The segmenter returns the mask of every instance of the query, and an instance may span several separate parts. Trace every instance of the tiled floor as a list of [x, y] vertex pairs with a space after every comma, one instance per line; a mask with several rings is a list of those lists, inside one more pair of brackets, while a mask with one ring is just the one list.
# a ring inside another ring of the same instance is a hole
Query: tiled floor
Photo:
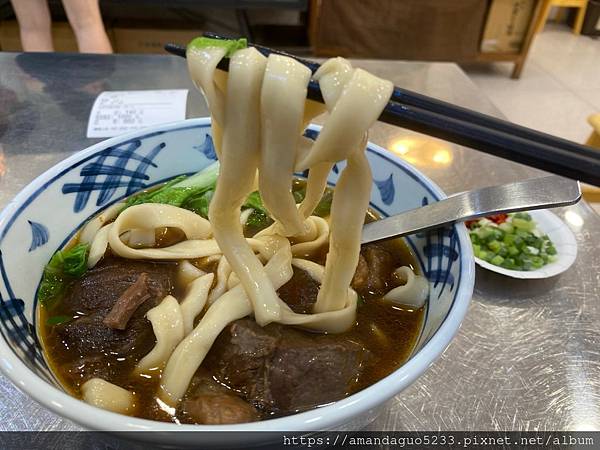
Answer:
[[[591, 113], [600, 113], [600, 39], [574, 35], [566, 25], [548, 23], [542, 33], [536, 36], [525, 67], [519, 80], [509, 79], [513, 64], [499, 63], [477, 66], [462, 67], [477, 85], [510, 121], [578, 142], [585, 142], [591, 132], [591, 128], [586, 119]], [[600, 204], [593, 204], [596, 211], [600, 213]]]
[[574, 35], [567, 26], [548, 23], [543, 32], [536, 37], [520, 80], [509, 79], [513, 64], [505, 63], [463, 67], [472, 79], [502, 112], [511, 121], [579, 142], [585, 141], [592, 130], [586, 120], [587, 116], [600, 110], [600, 39]]

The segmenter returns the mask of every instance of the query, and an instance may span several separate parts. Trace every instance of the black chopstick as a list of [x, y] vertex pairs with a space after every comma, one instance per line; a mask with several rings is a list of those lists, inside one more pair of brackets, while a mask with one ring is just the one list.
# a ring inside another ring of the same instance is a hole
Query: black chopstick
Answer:
[[[410, 91], [395, 87], [392, 98], [379, 118], [382, 122], [406, 128], [475, 149], [490, 154], [595, 185], [600, 186], [600, 152], [582, 145], [517, 125]], [[273, 50], [263, 46], [248, 43], [267, 56], [272, 53], [291, 57], [306, 65], [314, 73], [321, 65], [284, 52]], [[308, 88], [308, 98], [316, 101], [324, 102], [317, 82], [311, 81]], [[185, 48], [174, 44], [167, 44], [164, 49], [178, 56], [185, 57]], [[218, 67], [223, 70], [228, 70], [229, 61], [224, 58]], [[211, 33], [203, 33], [207, 37], [224, 39], [224, 37]]]
[[[570, 149], [578, 152], [582, 146], [574, 142], [531, 129], [462, 107], [430, 97], [399, 87], [395, 87], [390, 100], [417, 107], [446, 116], [467, 121], [528, 139], [554, 146], [560, 141], [561, 148]], [[313, 74], [318, 70], [320, 64], [288, 53], [252, 43], [248, 43], [266, 56], [273, 53], [293, 58], [309, 68]], [[206, 31], [203, 36], [215, 39], [233, 39]]]

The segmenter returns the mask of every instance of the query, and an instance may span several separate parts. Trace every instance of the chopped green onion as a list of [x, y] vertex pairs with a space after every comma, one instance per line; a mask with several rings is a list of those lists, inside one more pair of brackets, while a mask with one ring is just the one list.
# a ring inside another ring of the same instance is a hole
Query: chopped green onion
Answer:
[[522, 219], [516, 218], [513, 218], [512, 223], [516, 228], [530, 232], [534, 229], [535, 225], [534, 221]]
[[507, 220], [499, 225], [488, 219], [484, 218], [469, 224], [470, 231], [469, 235], [472, 243], [474, 255], [483, 260], [502, 267], [513, 270], [533, 270], [541, 267], [556, 260], [556, 249], [547, 235], [540, 232], [529, 214], [525, 213], [509, 214]]
[[508, 222], [503, 222], [505, 223], [502, 223], [498, 226], [503, 232], [511, 234], [509, 233], [511, 233], [515, 230], [514, 229], [513, 225]]
[[502, 256], [498, 255], [496, 255], [489, 261], [493, 264], [496, 265], [500, 265], [503, 263], [504, 259]]

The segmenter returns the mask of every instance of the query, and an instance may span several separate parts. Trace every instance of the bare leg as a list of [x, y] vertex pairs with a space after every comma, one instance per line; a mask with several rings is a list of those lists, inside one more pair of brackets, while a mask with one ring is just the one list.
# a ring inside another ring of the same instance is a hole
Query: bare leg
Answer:
[[11, 0], [19, 24], [20, 36], [23, 50], [27, 52], [49, 52], [53, 51], [53, 47], [51, 29], [51, 18], [46, 0]]
[[112, 48], [104, 27], [98, 3], [98, 0], [62, 0], [69, 22], [76, 36], [79, 51], [83, 53], [112, 53]]

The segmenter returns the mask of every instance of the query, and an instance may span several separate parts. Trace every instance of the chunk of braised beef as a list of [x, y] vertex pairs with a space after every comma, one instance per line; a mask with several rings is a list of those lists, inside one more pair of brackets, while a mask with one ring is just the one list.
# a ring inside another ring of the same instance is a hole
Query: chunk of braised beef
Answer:
[[116, 380], [122, 377], [123, 365], [127, 371], [128, 367], [125, 361], [114, 361], [110, 364], [106, 364], [106, 356], [97, 354], [92, 356], [85, 356], [65, 362], [61, 366], [61, 373], [70, 380], [70, 384], [74, 385], [78, 385], [92, 378], [102, 378], [108, 381]]
[[212, 362], [211, 366], [217, 369], [216, 375], [220, 381], [235, 389], [243, 387], [248, 399], [255, 399], [264, 394], [260, 378], [264, 372], [266, 362], [274, 352], [281, 339], [280, 326], [272, 325], [261, 328], [253, 319], [242, 319], [232, 323], [221, 333], [207, 356]]
[[120, 330], [125, 329], [130, 318], [134, 314], [138, 307], [153, 296], [149, 283], [147, 274], [144, 272], [139, 275], [137, 280], [123, 292], [104, 319], [103, 323], [109, 327]]
[[58, 326], [56, 330], [69, 353], [82, 356], [99, 354], [121, 356], [141, 357], [151, 350], [155, 342], [154, 334], [150, 323], [138, 309], [130, 321], [129, 326], [124, 330], [118, 330], [105, 326], [104, 321], [107, 311], [102, 310], [74, 320], [64, 325]]
[[282, 414], [300, 411], [342, 399], [350, 393], [361, 374], [369, 353], [362, 345], [334, 335], [313, 335], [273, 323], [261, 329], [252, 319], [242, 319], [234, 322], [223, 331], [213, 346], [206, 360], [206, 366], [220, 382], [243, 394], [246, 400], [263, 410]]
[[153, 298], [158, 302], [171, 291], [171, 275], [176, 265], [169, 263], [157, 263], [144, 261], [130, 260], [107, 256], [92, 269], [87, 272], [71, 286], [70, 290], [62, 301], [64, 308], [76, 313], [88, 314], [100, 310], [107, 310], [112, 308], [122, 294], [137, 281], [142, 272], [148, 275], [148, 288]]
[[293, 412], [307, 410], [319, 405], [327, 404], [342, 399], [350, 394], [354, 385], [362, 372], [362, 364], [367, 352], [360, 344], [349, 341], [330, 339], [303, 339], [299, 336], [285, 335], [281, 343], [267, 363], [265, 377], [265, 389], [269, 394], [274, 408], [287, 412]]
[[[124, 369], [120, 372], [132, 369], [136, 362], [151, 350], [155, 343], [155, 338], [151, 324], [145, 317], [147, 311], [158, 304], [172, 289], [170, 279], [176, 264], [164, 264], [140, 261], [126, 260], [108, 256], [73, 284], [65, 297], [63, 306], [67, 312], [79, 317], [69, 322], [55, 326], [53, 330], [62, 342], [61, 359], [75, 378], [79, 377], [83, 381], [93, 377], [98, 377], [111, 381], [115, 379], [114, 358], [122, 361]], [[139, 280], [142, 274], [146, 274], [145, 288], [149, 297], [133, 311], [128, 320], [126, 328], [122, 330], [108, 327], [104, 321], [123, 294]]]
[[364, 256], [360, 253], [358, 264], [354, 275], [351, 284], [352, 288], [358, 291], [364, 290], [367, 286], [368, 282], [369, 270]]
[[279, 297], [296, 313], [307, 314], [312, 312], [312, 308], [317, 298], [320, 284], [315, 280], [305, 271], [293, 266], [293, 275], [291, 279], [278, 290]]
[[193, 423], [210, 425], [231, 424], [253, 422], [259, 420], [259, 415], [255, 408], [241, 398], [231, 394], [206, 394], [194, 397], [183, 402], [182, 408], [185, 412], [187, 417], [193, 421]]
[[178, 415], [183, 423], [208, 424], [213, 425], [243, 423], [259, 420], [260, 416], [258, 412], [254, 407], [227, 388], [217, 382], [202, 368], [197, 371], [192, 380], [185, 397], [178, 407]]
[[386, 293], [392, 272], [395, 270], [395, 259], [391, 252], [380, 244], [374, 243], [365, 245], [361, 248], [361, 252], [358, 265], [352, 282], [352, 286], [360, 295], [375, 295], [380, 296]]

